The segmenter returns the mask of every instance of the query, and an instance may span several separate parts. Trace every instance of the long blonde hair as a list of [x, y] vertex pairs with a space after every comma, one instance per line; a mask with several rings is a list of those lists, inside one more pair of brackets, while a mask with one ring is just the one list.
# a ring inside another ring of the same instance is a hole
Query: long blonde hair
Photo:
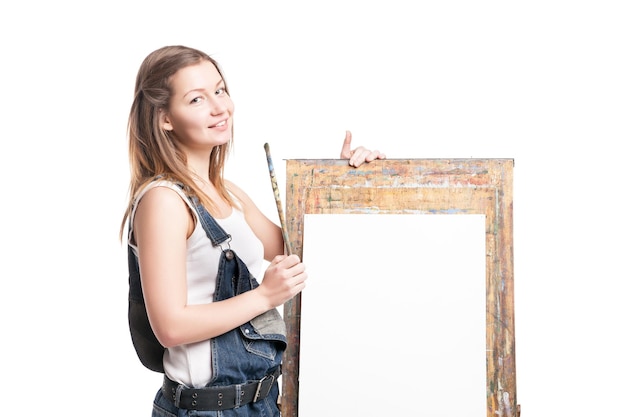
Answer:
[[[128, 136], [130, 171], [129, 200], [122, 221], [119, 238], [122, 239], [126, 223], [132, 211], [134, 200], [142, 188], [157, 177], [161, 177], [182, 184], [187, 193], [198, 197], [201, 202], [210, 212], [214, 206], [206, 194], [197, 186], [187, 165], [186, 157], [173, 133], [164, 130], [159, 122], [159, 111], [168, 108], [172, 93], [171, 78], [178, 70], [205, 60], [214, 64], [225, 84], [225, 91], [229, 93], [223, 74], [217, 62], [207, 54], [194, 48], [177, 45], [163, 47], [152, 52], [145, 58], [140, 67], [136, 78], [134, 98], [131, 107], [127, 126]], [[233, 200], [226, 189], [223, 176], [225, 163], [232, 144], [232, 137], [229, 142], [215, 147], [210, 154], [209, 178], [221, 196], [233, 206]]]

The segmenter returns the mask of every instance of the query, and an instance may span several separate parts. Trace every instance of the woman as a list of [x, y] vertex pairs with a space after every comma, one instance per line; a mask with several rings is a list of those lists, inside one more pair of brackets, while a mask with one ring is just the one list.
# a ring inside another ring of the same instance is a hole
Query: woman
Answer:
[[[265, 216], [243, 190], [223, 178], [224, 166], [233, 138], [233, 104], [219, 66], [210, 56], [198, 50], [182, 46], [166, 46], [146, 56], [137, 75], [134, 98], [129, 117], [130, 199], [122, 224], [122, 231], [128, 222], [128, 241], [138, 265], [147, 314], [154, 334], [165, 350], [163, 357], [164, 386], [156, 393], [152, 416], [181, 416], [194, 409], [207, 416], [279, 416], [277, 379], [280, 372], [280, 360], [285, 347], [284, 324], [274, 310], [304, 289], [307, 275], [304, 265], [296, 255], [285, 255], [281, 229]], [[351, 136], [347, 131], [340, 156], [356, 167], [365, 162], [386, 158], [383, 154], [360, 147], [350, 150]], [[230, 241], [216, 245], [205, 230], [209, 221], [217, 231], [230, 235]], [[244, 290], [231, 288], [236, 275], [238, 282], [249, 282]], [[233, 254], [242, 261], [231, 268]], [[265, 317], [266, 326], [259, 325], [259, 317]], [[260, 285], [254, 278], [264, 272]], [[263, 271], [263, 260], [270, 265]]]

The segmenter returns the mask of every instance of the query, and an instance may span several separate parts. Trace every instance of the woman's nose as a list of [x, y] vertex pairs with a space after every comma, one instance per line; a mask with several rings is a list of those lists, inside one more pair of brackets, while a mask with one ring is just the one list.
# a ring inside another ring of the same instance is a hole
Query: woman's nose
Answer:
[[223, 97], [212, 97], [210, 100], [210, 104], [211, 114], [216, 115], [217, 115], [221, 114], [225, 112], [228, 106]]

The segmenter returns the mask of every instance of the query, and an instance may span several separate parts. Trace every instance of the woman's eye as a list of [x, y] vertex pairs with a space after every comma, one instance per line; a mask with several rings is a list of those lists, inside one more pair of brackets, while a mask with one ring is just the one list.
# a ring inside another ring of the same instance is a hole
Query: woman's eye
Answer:
[[202, 97], [198, 96], [198, 97], [193, 98], [191, 101], [192, 104], [199, 103], [202, 101]]
[[215, 93], [217, 95], [221, 95], [226, 93], [225, 88], [223, 87], [218, 89], [217, 89]]

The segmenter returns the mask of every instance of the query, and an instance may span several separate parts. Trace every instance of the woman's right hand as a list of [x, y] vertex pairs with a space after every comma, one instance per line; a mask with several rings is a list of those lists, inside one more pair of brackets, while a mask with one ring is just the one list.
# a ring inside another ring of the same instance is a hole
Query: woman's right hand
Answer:
[[285, 303], [303, 290], [305, 286], [305, 282], [308, 277], [305, 266], [297, 255], [277, 255], [270, 263], [265, 272], [264, 277], [258, 289], [267, 299], [272, 309]]

